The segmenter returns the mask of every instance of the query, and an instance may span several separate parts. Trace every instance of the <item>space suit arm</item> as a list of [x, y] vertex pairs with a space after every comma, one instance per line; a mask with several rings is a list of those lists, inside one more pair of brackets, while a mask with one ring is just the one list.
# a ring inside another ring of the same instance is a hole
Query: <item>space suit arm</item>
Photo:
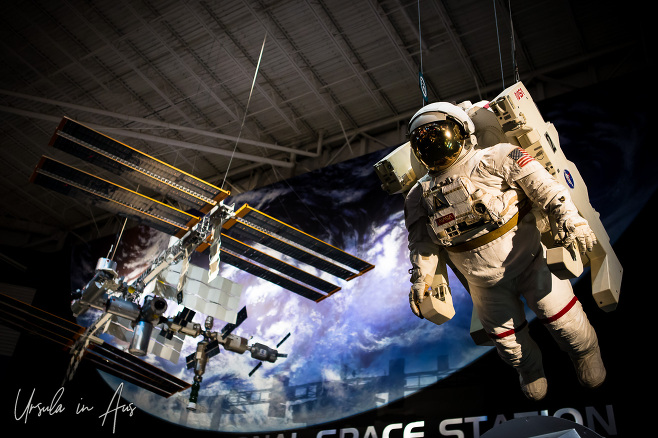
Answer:
[[409, 295], [410, 306], [413, 313], [422, 319], [419, 307], [432, 283], [439, 261], [440, 246], [434, 240], [428, 231], [427, 220], [427, 214], [421, 203], [419, 186], [415, 186], [408, 195], [405, 201], [405, 223], [408, 233], [408, 237], [410, 260], [412, 266], [409, 272], [412, 285]]
[[430, 252], [422, 252], [414, 250], [410, 252], [410, 260], [413, 267], [409, 270], [410, 276], [410, 282], [412, 283], [409, 295], [409, 301], [412, 312], [421, 319], [422, 317], [419, 307], [433, 282], [435, 272], [440, 261], [438, 254]]
[[566, 188], [558, 182], [546, 170], [540, 169], [516, 181], [533, 203], [541, 208], [553, 218], [557, 225], [557, 235], [553, 237], [558, 239], [561, 245], [567, 247], [576, 241], [581, 252], [592, 251], [597, 239], [586, 220], [579, 213]]

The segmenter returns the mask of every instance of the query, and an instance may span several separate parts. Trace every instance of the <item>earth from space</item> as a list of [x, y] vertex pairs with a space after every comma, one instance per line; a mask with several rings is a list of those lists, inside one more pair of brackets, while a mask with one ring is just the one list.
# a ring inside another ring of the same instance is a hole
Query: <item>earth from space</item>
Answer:
[[[254, 191], [230, 197], [225, 203], [247, 204], [375, 265], [373, 270], [350, 281], [337, 283], [343, 289], [318, 304], [224, 263], [219, 275], [244, 285], [239, 308], [246, 305], [249, 317], [234, 333], [274, 348], [289, 332], [290, 336], [278, 349], [289, 356], [263, 365], [250, 378], [249, 373], [259, 362], [249, 356], [223, 351], [209, 361], [202, 383], [196, 413], [186, 410], [189, 390], [166, 399], [131, 385], [124, 386], [122, 396], [141, 409], [163, 420], [197, 429], [244, 433], [294, 429], [328, 422], [366, 412], [422, 389], [469, 365], [492, 348], [475, 344], [469, 334], [472, 307], [470, 298], [453, 273], [449, 277], [456, 315], [451, 321], [440, 326], [416, 318], [408, 308], [409, 284], [407, 238], [403, 220], [403, 196], [385, 194], [372, 166], [394, 148], [390, 148], [308, 173]], [[544, 118], [556, 125], [565, 156], [576, 164], [588, 186], [591, 203], [599, 213], [613, 243], [656, 189], [656, 178], [650, 173], [650, 163], [635, 159], [644, 142], [646, 119], [641, 111], [613, 114], [602, 98], [595, 95], [543, 102], [541, 108]], [[126, 274], [136, 276], [152, 258], [169, 244], [169, 236], [138, 226], [134, 244], [127, 241], [117, 250], [117, 260]], [[184, 357], [194, 352], [197, 341], [188, 337], [177, 365], [149, 354], [143, 359], [190, 383], [194, 374], [186, 369]], [[88, 277], [96, 260], [78, 261], [74, 277]], [[192, 263], [207, 267], [207, 252], [194, 256]], [[114, 389], [120, 383], [111, 376], [103, 376]], [[171, 317], [179, 310], [173, 301], [167, 311]], [[205, 317], [197, 313], [194, 321], [203, 324]]]

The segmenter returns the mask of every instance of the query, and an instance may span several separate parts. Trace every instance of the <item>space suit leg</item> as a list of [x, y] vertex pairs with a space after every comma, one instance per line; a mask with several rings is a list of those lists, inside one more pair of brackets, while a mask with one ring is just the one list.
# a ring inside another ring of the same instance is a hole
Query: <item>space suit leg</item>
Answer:
[[602, 384], [606, 376], [606, 371], [603, 363], [596, 333], [589, 322], [580, 302], [575, 301], [574, 306], [557, 321], [543, 321], [547, 328], [562, 350], [568, 354], [574, 364], [579, 382], [584, 386], [590, 388], [596, 388]]
[[522, 292], [529, 306], [548, 330], [561, 349], [567, 353], [574, 364], [580, 382], [584, 387], [594, 388], [603, 383], [606, 373], [601, 357], [597, 336], [584, 311], [581, 304], [575, 296], [569, 281], [559, 279], [549, 271], [541, 255], [536, 260], [530, 269], [520, 276], [518, 286]]
[[497, 351], [502, 360], [514, 368], [519, 375], [522, 392], [531, 400], [541, 400], [547, 394], [547, 383], [544, 373], [541, 350], [530, 336], [523, 303], [520, 299], [515, 279], [505, 279], [493, 286], [485, 287], [474, 285], [469, 285], [473, 303], [485, 331], [492, 340]]

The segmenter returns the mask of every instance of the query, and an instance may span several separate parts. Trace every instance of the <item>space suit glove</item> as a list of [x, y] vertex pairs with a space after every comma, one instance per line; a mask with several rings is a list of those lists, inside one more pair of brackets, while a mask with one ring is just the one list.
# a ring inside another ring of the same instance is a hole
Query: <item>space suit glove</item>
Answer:
[[425, 296], [428, 287], [425, 282], [421, 280], [411, 285], [411, 289], [409, 295], [409, 299], [410, 307], [413, 313], [419, 318], [423, 319], [422, 315], [419, 308]]
[[412, 267], [409, 271], [411, 276], [410, 281], [412, 284], [409, 295], [410, 306], [413, 313], [418, 317], [423, 318], [419, 309], [420, 305], [425, 297], [426, 293], [433, 281], [434, 276], [439, 260], [438, 255], [430, 252], [421, 252], [413, 249], [410, 253], [410, 259]]
[[567, 247], [571, 245], [575, 242], [578, 246], [580, 252], [583, 253], [592, 251], [594, 246], [598, 243], [596, 236], [585, 219], [578, 215], [570, 215], [558, 223], [557, 229], [558, 233], [558, 237], [562, 246]]

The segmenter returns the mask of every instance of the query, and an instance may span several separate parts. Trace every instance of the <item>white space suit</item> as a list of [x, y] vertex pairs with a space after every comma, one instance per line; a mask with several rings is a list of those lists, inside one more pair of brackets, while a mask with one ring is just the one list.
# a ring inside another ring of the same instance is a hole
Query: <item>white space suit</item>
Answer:
[[446, 254], [467, 280], [474, 307], [486, 332], [492, 339], [501, 358], [518, 371], [523, 392], [529, 399], [542, 400], [547, 390], [540, 349], [529, 336], [522, 297], [573, 361], [582, 385], [590, 387], [600, 386], [605, 377], [596, 334], [574, 294], [568, 280], [560, 280], [551, 274], [546, 263], [546, 253], [534, 215], [527, 213], [531, 207], [540, 208], [553, 217], [569, 242], [576, 240], [582, 251], [591, 250], [596, 240], [587, 223], [578, 213], [567, 192], [542, 166], [519, 147], [504, 143], [482, 149], [474, 149], [473, 124], [464, 111], [450, 103], [436, 103], [425, 106], [410, 121], [410, 142], [415, 155], [430, 171], [408, 193], [405, 203], [405, 216], [412, 267], [410, 304], [415, 314], [422, 317], [417, 307], [427, 292], [441, 257]]

